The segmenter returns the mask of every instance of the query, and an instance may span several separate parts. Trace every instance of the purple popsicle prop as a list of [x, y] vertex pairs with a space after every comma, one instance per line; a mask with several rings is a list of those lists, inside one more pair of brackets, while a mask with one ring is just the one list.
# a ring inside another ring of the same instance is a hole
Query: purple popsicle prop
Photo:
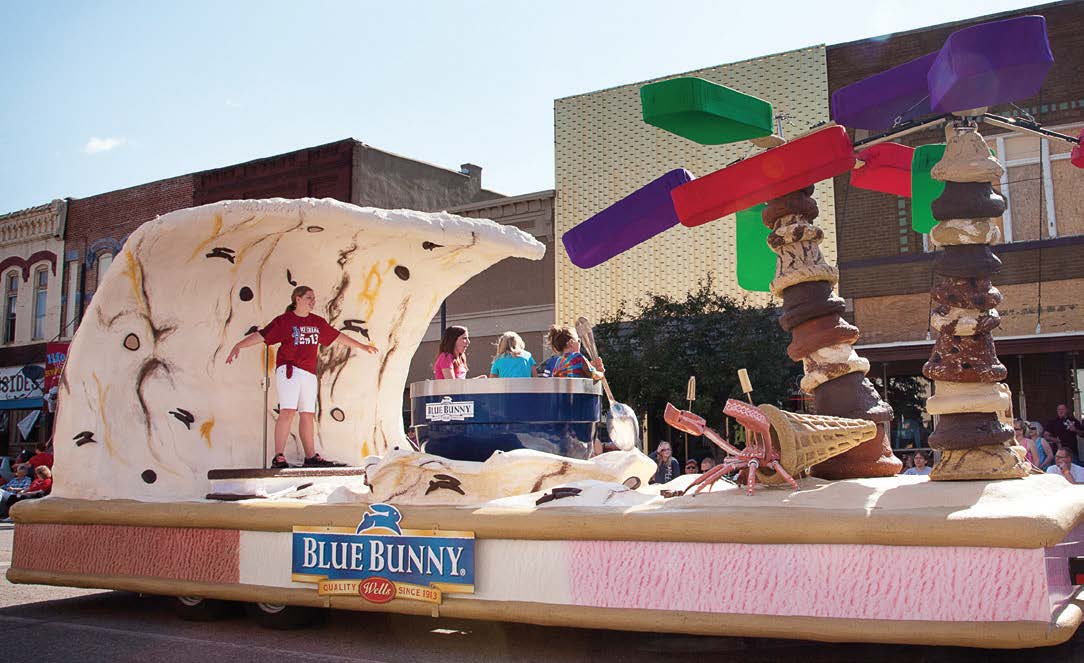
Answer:
[[692, 180], [694, 176], [688, 171], [680, 168], [668, 172], [618, 201], [564, 233], [562, 240], [571, 261], [580, 268], [587, 269], [598, 265], [679, 223], [670, 194], [671, 190]]
[[944, 113], [990, 106], [1028, 98], [1038, 94], [1044, 79], [1054, 61], [1047, 35], [1045, 17], [1035, 15], [986, 23], [957, 31], [950, 35], [939, 52], [928, 73], [931, 109], [935, 112]]
[[930, 67], [938, 55], [936, 51], [916, 59], [866, 78], [837, 90], [831, 96], [831, 117], [838, 123], [848, 127], [879, 131], [888, 130], [895, 125], [897, 117], [902, 123], [931, 113], [927, 77]]

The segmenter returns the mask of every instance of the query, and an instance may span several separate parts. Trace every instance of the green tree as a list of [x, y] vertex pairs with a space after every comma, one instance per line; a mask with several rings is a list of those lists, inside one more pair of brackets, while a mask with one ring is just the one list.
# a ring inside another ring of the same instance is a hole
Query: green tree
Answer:
[[680, 300], [663, 295], [650, 294], [630, 307], [625, 302], [610, 316], [600, 321], [595, 330], [599, 352], [605, 359], [608, 379], [617, 399], [632, 406], [641, 418], [648, 411], [652, 420], [660, 421], [667, 401], [681, 408], [689, 407], [685, 399], [688, 376], [696, 376], [697, 392], [693, 410], [717, 430], [724, 426], [722, 410], [728, 398], [743, 398], [737, 375], [738, 368], [748, 369], [754, 390], [753, 402], [779, 404], [795, 409], [791, 398], [796, 392], [802, 369], [785, 354], [790, 337], [778, 325], [779, 310], [776, 306], [757, 307], [716, 292], [710, 276]]

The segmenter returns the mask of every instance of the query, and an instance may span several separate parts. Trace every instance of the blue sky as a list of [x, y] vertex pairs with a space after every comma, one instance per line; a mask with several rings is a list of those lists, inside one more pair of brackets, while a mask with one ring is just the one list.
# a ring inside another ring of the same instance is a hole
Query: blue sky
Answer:
[[979, 0], [963, 3], [939, 0], [796, 2], [613, 1], [485, 2], [267, 2], [229, 1], [76, 2], [3, 0], [0, 15], [0, 214], [67, 196], [82, 197], [181, 174], [236, 163], [351, 136], [385, 150], [455, 169], [464, 161], [483, 165], [483, 185], [510, 196], [553, 187], [553, 99], [816, 44], [849, 41], [1035, 4], [1008, 0]]

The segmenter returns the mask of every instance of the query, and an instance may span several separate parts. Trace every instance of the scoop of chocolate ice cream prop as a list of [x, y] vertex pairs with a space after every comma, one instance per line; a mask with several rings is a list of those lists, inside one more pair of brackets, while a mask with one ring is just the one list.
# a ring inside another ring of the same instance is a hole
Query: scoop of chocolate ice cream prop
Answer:
[[[605, 376], [600, 380], [610, 405], [607, 420], [607, 429], [610, 439], [619, 450], [626, 451], [639, 447], [639, 423], [635, 412], [627, 405], [616, 401]], [[583, 347], [591, 359], [598, 358], [597, 348], [594, 340], [592, 325], [586, 318], [581, 316], [577, 320], [575, 325]]]

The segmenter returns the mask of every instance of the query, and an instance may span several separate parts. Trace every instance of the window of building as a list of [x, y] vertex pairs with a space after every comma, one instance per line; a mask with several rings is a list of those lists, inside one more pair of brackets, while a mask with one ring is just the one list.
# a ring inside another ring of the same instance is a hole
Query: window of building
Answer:
[[[1062, 141], [1043, 138], [1030, 133], [1011, 132], [987, 136], [987, 142], [1005, 171], [993, 187], [1006, 198], [1007, 208], [1002, 217], [993, 220], [1001, 229], [1002, 243], [1035, 241], [1063, 237], [1084, 235], [1084, 199], [1075, 193], [1084, 189], [1084, 171], [1072, 166], [1069, 160], [1072, 146]], [[1076, 136], [1084, 125], [1076, 124], [1047, 127], [1062, 134]], [[924, 236], [925, 249], [930, 251], [931, 247]]]
[[81, 264], [79, 260], [68, 261], [67, 268], [67, 289], [64, 306], [65, 312], [61, 337], [69, 338], [73, 335], [79, 319], [80, 295], [79, 289]]
[[[1007, 133], [994, 136], [988, 140], [1005, 170], [999, 188], [1010, 204], [1003, 217], [1003, 242], [1031, 241], [1084, 234], [1084, 204], [1075, 193], [1084, 187], [1084, 172], [1071, 166], [1068, 160], [1072, 146], [1061, 141], [1041, 138], [1031, 134]], [[1050, 127], [1063, 134], [1077, 135], [1082, 124]]]
[[113, 253], [103, 253], [98, 256], [97, 271], [97, 279], [99, 285], [102, 281], [113, 260]]
[[42, 268], [35, 271], [34, 278], [34, 318], [32, 338], [38, 340], [45, 338], [45, 328], [47, 308], [48, 276], [48, 268]]
[[16, 326], [16, 316], [19, 280], [19, 276], [18, 272], [10, 272], [5, 277], [5, 301], [4, 326], [3, 343], [13, 343], [15, 340]]

